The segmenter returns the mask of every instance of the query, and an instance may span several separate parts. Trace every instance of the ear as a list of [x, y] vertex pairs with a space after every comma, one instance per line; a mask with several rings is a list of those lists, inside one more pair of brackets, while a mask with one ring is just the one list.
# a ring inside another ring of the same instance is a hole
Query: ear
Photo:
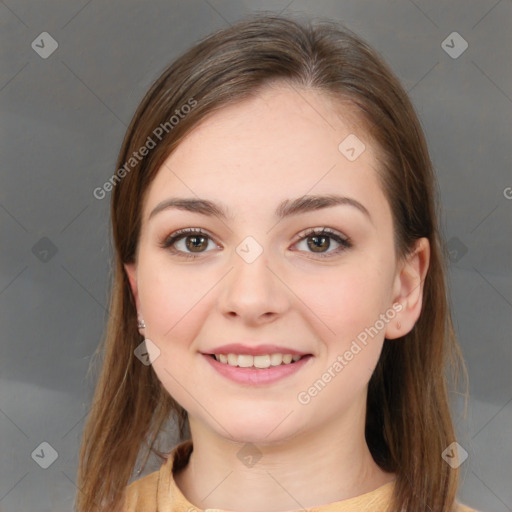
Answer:
[[136, 263], [132, 263], [128, 264], [124, 264], [124, 268], [128, 277], [133, 297], [135, 301], [137, 312], [141, 313], [140, 312], [140, 304], [138, 295], [137, 274], [137, 268]]
[[419, 238], [413, 249], [399, 266], [395, 279], [393, 292], [394, 296], [393, 303], [398, 303], [402, 306], [400, 310], [394, 307], [395, 311], [398, 311], [394, 321], [388, 324], [385, 337], [389, 339], [395, 339], [403, 336], [411, 331], [420, 315], [422, 307], [424, 283], [430, 260], [430, 245], [427, 238]]

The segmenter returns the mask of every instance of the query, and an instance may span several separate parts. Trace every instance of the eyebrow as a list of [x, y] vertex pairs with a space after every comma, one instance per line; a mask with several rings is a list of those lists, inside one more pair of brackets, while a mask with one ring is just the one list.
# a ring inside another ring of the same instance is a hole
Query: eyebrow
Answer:
[[[352, 198], [333, 194], [328, 195], [306, 195], [292, 200], [288, 199], [281, 202], [275, 212], [275, 216], [280, 220], [287, 217], [336, 206], [352, 206], [362, 213], [373, 223], [370, 213], [365, 206], [358, 201]], [[234, 217], [225, 206], [205, 199], [189, 198], [169, 198], [158, 204], [150, 213], [148, 220], [155, 216], [158, 213], [172, 208], [192, 212], [225, 220]]]

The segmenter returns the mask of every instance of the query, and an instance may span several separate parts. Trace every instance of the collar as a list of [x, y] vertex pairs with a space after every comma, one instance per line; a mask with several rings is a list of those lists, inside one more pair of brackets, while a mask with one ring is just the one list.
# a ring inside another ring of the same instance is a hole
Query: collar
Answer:
[[[186, 440], [175, 447], [170, 453], [167, 460], [160, 468], [157, 492], [158, 512], [209, 512], [228, 512], [220, 509], [200, 509], [188, 501], [176, 484], [173, 474], [186, 466], [193, 449], [192, 440]], [[305, 512], [367, 512], [379, 510], [384, 510], [391, 499], [394, 488], [394, 480], [365, 494], [344, 500], [306, 509], [296, 509]]]

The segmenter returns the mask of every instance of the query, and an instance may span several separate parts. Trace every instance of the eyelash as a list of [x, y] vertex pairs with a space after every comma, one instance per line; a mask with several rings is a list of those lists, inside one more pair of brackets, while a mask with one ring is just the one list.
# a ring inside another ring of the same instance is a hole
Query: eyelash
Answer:
[[[300, 238], [293, 244], [295, 245], [303, 240], [313, 236], [326, 237], [330, 238], [341, 245], [333, 251], [326, 253], [311, 253], [316, 255], [320, 258], [328, 258], [338, 254], [352, 247], [353, 245], [350, 238], [341, 236], [334, 231], [328, 228], [311, 228], [300, 235]], [[186, 228], [177, 231], [168, 236], [161, 241], [160, 248], [169, 249], [172, 253], [184, 258], [194, 259], [199, 257], [206, 252], [194, 254], [177, 250], [172, 246], [181, 239], [190, 236], [203, 236], [213, 241], [215, 240], [200, 229], [190, 228]]]

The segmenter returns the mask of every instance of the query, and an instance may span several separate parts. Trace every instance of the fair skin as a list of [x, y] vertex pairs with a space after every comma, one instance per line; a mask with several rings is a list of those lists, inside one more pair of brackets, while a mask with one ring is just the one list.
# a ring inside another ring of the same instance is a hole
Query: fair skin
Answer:
[[[351, 498], [371, 491], [393, 480], [396, 475], [384, 472], [373, 460], [364, 438], [367, 386], [386, 338], [399, 338], [411, 330], [421, 311], [423, 284], [429, 261], [429, 241], [421, 238], [407, 260], [397, 260], [393, 243], [393, 224], [390, 206], [378, 183], [376, 149], [361, 127], [336, 111], [331, 100], [315, 91], [274, 85], [265, 88], [254, 98], [224, 108], [199, 124], [180, 144], [158, 172], [145, 197], [136, 263], [125, 266], [139, 313], [147, 327], [140, 332], [158, 346], [161, 354], [151, 364], [167, 391], [188, 411], [194, 449], [187, 466], [175, 476], [177, 485], [190, 502], [200, 509], [217, 508], [247, 512], [297, 510]], [[212, 368], [202, 353], [224, 344], [243, 341], [247, 344], [274, 343], [312, 354], [306, 364], [293, 374], [274, 383], [261, 386], [231, 382]], [[296, 398], [311, 387], [363, 331], [391, 309], [394, 304], [402, 307], [334, 378], [306, 404]], [[274, 211], [282, 201], [308, 195], [335, 194], [347, 196], [362, 204], [369, 215], [346, 203], [277, 219]], [[234, 216], [223, 219], [169, 207], [149, 217], [155, 206], [170, 198], [201, 198], [225, 205]], [[193, 252], [194, 234], [175, 243], [175, 249], [198, 257], [184, 258], [158, 245], [164, 238], [182, 228], [201, 228], [207, 235], [200, 252]], [[352, 247], [340, 251], [341, 244], [328, 238], [318, 253], [303, 235], [308, 228], [329, 228], [352, 242]], [[337, 147], [351, 132], [364, 142], [366, 149], [355, 161], [349, 161]], [[236, 252], [236, 247], [250, 235], [264, 251], [250, 264]], [[261, 458], [249, 468], [236, 454], [249, 443], [256, 446]]]

